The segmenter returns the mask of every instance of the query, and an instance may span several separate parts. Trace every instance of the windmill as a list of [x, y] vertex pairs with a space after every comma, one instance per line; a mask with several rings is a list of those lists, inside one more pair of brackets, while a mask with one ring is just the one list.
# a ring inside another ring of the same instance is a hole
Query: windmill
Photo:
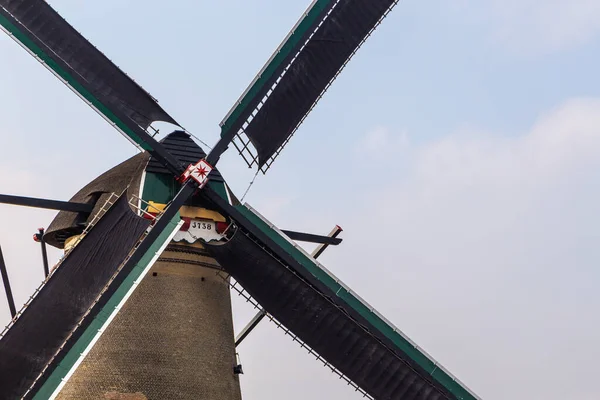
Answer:
[[4, 196], [2, 201], [62, 210], [41, 238], [45, 243], [66, 249], [64, 257], [0, 337], [0, 395], [4, 398], [74, 398], [134, 396], [141, 398], [239, 398], [238, 365], [236, 361], [228, 287], [237, 288], [263, 308], [253, 323], [268, 315], [365, 395], [378, 399], [472, 399], [477, 397], [317, 261], [318, 254], [306, 254], [293, 240], [313, 240], [325, 245], [338, 243], [335, 229], [329, 237], [279, 230], [249, 205], [241, 204], [215, 167], [226, 148], [234, 146], [250, 167], [266, 173], [303, 120], [362, 43], [392, 9], [397, 1], [315, 0], [221, 123], [221, 138], [208, 154], [179, 128], [159, 142], [152, 137], [151, 122], [161, 121], [180, 126], [154, 99], [79, 34], [43, 0], [0, 0], [0, 26], [144, 152], [99, 176], [66, 203]]

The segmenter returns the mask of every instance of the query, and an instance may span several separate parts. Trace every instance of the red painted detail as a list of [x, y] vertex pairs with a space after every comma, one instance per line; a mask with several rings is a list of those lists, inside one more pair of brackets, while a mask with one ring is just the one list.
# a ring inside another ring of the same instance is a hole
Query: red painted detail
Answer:
[[190, 164], [186, 170], [177, 180], [181, 183], [187, 182], [190, 178], [195, 180], [199, 185], [199, 189], [205, 186], [208, 181], [208, 176], [213, 168], [210, 164], [203, 159], [194, 165]]
[[152, 220], [156, 219], [157, 213], [154, 213], [147, 211], [143, 213], [143, 218], [147, 219]]
[[216, 229], [217, 233], [222, 234], [226, 231], [229, 226], [230, 225], [226, 222], [216, 222]]
[[187, 217], [182, 217], [182, 219], [184, 222], [180, 229], [181, 231], [185, 231], [184, 232], [189, 230], [191, 222], [191, 218]]

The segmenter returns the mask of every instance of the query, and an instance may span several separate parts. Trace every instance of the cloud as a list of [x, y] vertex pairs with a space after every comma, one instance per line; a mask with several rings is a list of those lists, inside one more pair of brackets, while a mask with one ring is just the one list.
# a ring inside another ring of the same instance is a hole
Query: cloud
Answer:
[[[530, 399], [598, 398], [594, 374], [600, 353], [600, 313], [600, 292], [595, 288], [600, 280], [600, 212], [600, 98], [572, 99], [540, 116], [527, 131], [499, 134], [471, 128], [426, 141], [410, 139], [420, 132], [406, 134], [393, 128], [373, 127], [354, 147], [367, 161], [352, 172], [352, 184], [319, 187], [320, 205], [298, 213], [298, 206], [308, 194], [277, 212], [289, 226], [301, 226], [306, 219], [338, 221], [344, 228], [342, 245], [327, 250], [320, 260], [342, 280], [485, 400]], [[250, 337], [242, 352], [248, 371], [271, 371], [280, 354], [286, 353], [286, 373], [277, 376], [278, 386], [265, 386], [260, 377], [248, 375], [242, 384], [247, 398], [277, 398], [284, 395], [293, 400], [323, 393], [332, 398], [351, 398], [339, 380], [328, 375], [315, 360], [296, 350], [293, 343], [267, 324]], [[244, 324], [252, 315], [251, 311], [243, 318]]]
[[564, 50], [584, 44], [600, 34], [600, 26], [597, 22], [600, 17], [600, 2], [593, 0], [551, 0], [542, 2], [535, 0], [495, 0], [483, 3], [467, 0], [455, 4], [460, 10], [463, 15], [474, 17], [478, 22], [486, 25], [494, 40], [513, 50], [521, 52], [550, 52]]
[[[342, 251], [334, 250], [328, 255], [330, 268], [431, 354], [486, 399], [530, 399], [595, 398], [600, 394], [594, 384], [593, 373], [600, 349], [596, 339], [600, 333], [600, 293], [593, 288], [600, 280], [600, 212], [600, 99], [574, 99], [543, 115], [526, 133], [502, 136], [481, 132], [461, 132], [419, 145], [398, 144], [408, 162], [398, 167], [393, 157], [377, 170], [368, 170], [369, 175], [403, 176], [350, 201], [346, 214], [337, 218], [345, 223], [346, 238]], [[369, 132], [364, 140], [371, 141], [374, 132]], [[547, 381], [558, 382], [549, 387]]]
[[600, 101], [593, 99], [570, 100], [571, 101], [540, 119], [534, 127], [525, 135], [515, 137], [501, 138], [484, 133], [468, 136], [454, 135], [417, 149], [417, 158], [418, 178], [423, 184], [450, 183], [459, 188], [466, 184], [477, 184], [493, 182], [494, 186], [552, 181], [553, 183], [560, 175], [569, 174], [575, 170], [596, 163], [596, 157], [600, 148], [600, 137], [598, 128], [600, 124], [600, 115], [596, 113], [600, 107]]
[[294, 200], [294, 198], [290, 196], [279, 196], [274, 194], [266, 198], [262, 198], [259, 202], [257, 206], [257, 210], [261, 210], [259, 212], [269, 216], [269, 218], [275, 219], [280, 218], [283, 211], [287, 210]]
[[369, 131], [359, 143], [356, 147], [357, 152], [362, 155], [366, 154], [372, 156], [386, 157], [390, 155], [390, 151], [396, 154], [403, 151], [409, 144], [406, 132], [397, 133], [391, 132], [389, 128], [382, 126], [378, 126]]

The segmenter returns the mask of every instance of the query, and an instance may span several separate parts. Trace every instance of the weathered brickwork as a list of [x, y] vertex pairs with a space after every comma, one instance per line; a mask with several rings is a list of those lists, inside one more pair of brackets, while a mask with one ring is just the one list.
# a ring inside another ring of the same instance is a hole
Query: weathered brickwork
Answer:
[[124, 307], [68, 382], [58, 398], [62, 400], [85, 399], [161, 400], [166, 399], [241, 400], [238, 376], [233, 374], [235, 355], [230, 294], [227, 283], [217, 275], [215, 269], [203, 266], [209, 264], [217, 265], [215, 261], [195, 251], [183, 253], [175, 248], [166, 251], [144, 279]]

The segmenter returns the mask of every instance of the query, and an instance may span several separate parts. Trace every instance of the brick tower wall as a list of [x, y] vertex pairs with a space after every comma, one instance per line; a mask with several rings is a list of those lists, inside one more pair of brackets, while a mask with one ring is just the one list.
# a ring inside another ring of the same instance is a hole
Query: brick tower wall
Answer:
[[67, 383], [57, 398], [62, 400], [73, 399], [153, 400], [172, 399], [241, 400], [239, 378], [232, 372], [235, 361], [235, 351], [230, 292], [227, 282], [216, 274], [217, 263], [200, 248], [171, 244], [161, 256]]

